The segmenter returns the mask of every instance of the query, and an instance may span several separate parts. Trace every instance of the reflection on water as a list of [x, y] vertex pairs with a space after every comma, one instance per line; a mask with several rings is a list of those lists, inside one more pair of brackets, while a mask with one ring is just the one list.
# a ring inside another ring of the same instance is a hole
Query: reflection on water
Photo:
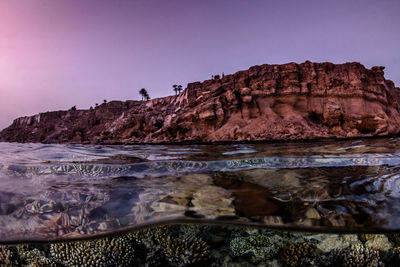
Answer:
[[142, 226], [172, 222], [187, 222], [259, 226], [271, 229], [309, 230], [323, 232], [392, 232], [400, 230], [400, 181], [399, 177], [400, 159], [400, 139], [395, 138], [346, 141], [325, 141], [298, 143], [167, 146], [136, 145], [116, 146], [84, 146], [0, 143], [0, 238], [1, 242], [34, 241], [51, 241], [84, 238], [137, 228]]

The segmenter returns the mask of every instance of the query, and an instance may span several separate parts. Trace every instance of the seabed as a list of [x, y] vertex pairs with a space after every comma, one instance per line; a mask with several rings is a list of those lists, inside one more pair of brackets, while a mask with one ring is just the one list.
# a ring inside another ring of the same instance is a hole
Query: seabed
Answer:
[[184, 266], [361, 266], [400, 266], [400, 233], [373, 234], [369, 233], [348, 234], [297, 232], [234, 226], [190, 224], [173, 224], [171, 225], [161, 225], [94, 239], [63, 242], [45, 243], [31, 243], [4, 245], [0, 245], [0, 266], [52, 266]]

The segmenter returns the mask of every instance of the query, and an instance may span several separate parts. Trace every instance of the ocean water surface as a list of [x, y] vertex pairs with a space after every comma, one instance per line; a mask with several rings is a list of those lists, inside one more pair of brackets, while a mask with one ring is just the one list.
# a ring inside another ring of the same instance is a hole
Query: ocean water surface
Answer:
[[[204, 232], [215, 233], [211, 243], [224, 238], [228, 257], [238, 260], [242, 255], [249, 265], [267, 261], [266, 243], [274, 240], [281, 245], [275, 247], [275, 266], [298, 266], [300, 262], [291, 263], [282, 258], [292, 258], [287, 246], [297, 244], [304, 244], [306, 252], [313, 247], [323, 251], [321, 240], [336, 238], [331, 247], [337, 251], [337, 243], [344, 244], [355, 251], [365, 250], [367, 255], [374, 255], [363, 242], [377, 239], [382, 243], [374, 248], [377, 252], [386, 243], [391, 245], [379, 259], [369, 256], [378, 263], [385, 261], [396, 265], [400, 250], [395, 252], [400, 227], [400, 138], [382, 138], [344, 141], [322, 141], [285, 143], [202, 145], [126, 145], [104, 146], [35, 144], [0, 143], [0, 242], [6, 244], [20, 244], [28, 242], [54, 243], [59, 245], [50, 249], [52, 257], [63, 249], [61, 241], [80, 240], [99, 238], [120, 238], [128, 233], [135, 233], [136, 239], [144, 240], [146, 231], [169, 233], [163, 251], [167, 263], [173, 266], [183, 266], [195, 264], [202, 254], [193, 252], [194, 243], [203, 254], [205, 249], [195, 236], [202, 229], [205, 242]], [[188, 246], [190, 241], [193, 247], [184, 249], [181, 256], [165, 256], [170, 247]], [[243, 240], [264, 248], [240, 250]], [[139, 263], [131, 264], [153, 266], [147, 256]], [[65, 266], [86, 266], [75, 262], [61, 260]], [[151, 247], [162, 246], [159, 239], [153, 237]], [[147, 247], [141, 255], [158, 254]], [[116, 263], [98, 264], [93, 266], [124, 266]], [[177, 245], [171, 240], [180, 240], [187, 243]], [[233, 265], [227, 261], [215, 265]], [[191, 238], [182, 234], [192, 232]], [[346, 239], [356, 238], [353, 243]], [[131, 251], [141, 251], [137, 247]]]

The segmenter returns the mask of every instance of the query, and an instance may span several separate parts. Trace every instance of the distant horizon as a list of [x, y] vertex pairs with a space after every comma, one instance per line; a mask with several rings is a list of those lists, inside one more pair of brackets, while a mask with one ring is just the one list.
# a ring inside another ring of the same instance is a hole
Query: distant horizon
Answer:
[[396, 0], [358, 0], [350, 1], [286, 0], [277, 2], [256, 0], [249, 3], [242, 0], [201, 1], [121, 0], [117, 1], [97, 0], [34, 0], [0, 1], [0, 129], [8, 127], [15, 118], [56, 110], [66, 110], [76, 105], [78, 109], [86, 109], [106, 99], [110, 101], [140, 100], [138, 91], [143, 87], [147, 89], [152, 99], [173, 95], [172, 84], [180, 84], [186, 89], [186, 83], [210, 79], [212, 74], [231, 74], [255, 65], [312, 62], [331, 62], [337, 64], [349, 62], [359, 62], [369, 69], [374, 66], [385, 66], [385, 78], [400, 86], [400, 56], [398, 52], [400, 20], [400, 2]]

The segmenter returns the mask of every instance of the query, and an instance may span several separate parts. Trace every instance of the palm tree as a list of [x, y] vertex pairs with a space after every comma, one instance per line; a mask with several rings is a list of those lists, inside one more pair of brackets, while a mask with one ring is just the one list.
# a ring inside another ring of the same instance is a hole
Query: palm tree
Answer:
[[175, 92], [177, 96], [178, 88], [178, 87], [175, 83], [173, 86], [174, 89], [173, 89]]
[[147, 92], [146, 90], [144, 97], [144, 98], [146, 101], [150, 100], [150, 97], [148, 93]]
[[142, 102], [147, 94], [148, 96], [148, 94], [145, 88], [141, 88], [139, 92], [139, 93], [142, 97]]
[[179, 95], [182, 90], [182, 85], [179, 85], [177, 88], [179, 93]]

